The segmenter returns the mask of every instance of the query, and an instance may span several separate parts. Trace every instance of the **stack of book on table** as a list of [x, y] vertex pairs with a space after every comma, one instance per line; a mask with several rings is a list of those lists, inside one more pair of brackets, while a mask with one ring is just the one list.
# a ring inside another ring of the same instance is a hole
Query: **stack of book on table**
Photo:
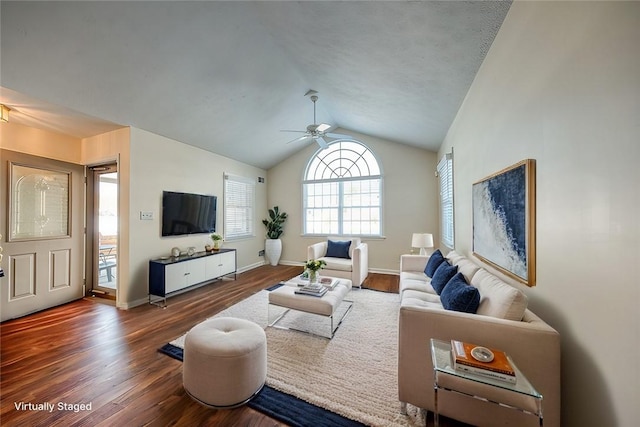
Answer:
[[296, 294], [308, 295], [322, 297], [329, 289], [320, 283], [312, 284], [310, 283], [298, 288], [295, 291]]
[[503, 351], [491, 349], [460, 341], [452, 340], [451, 344], [452, 350], [452, 359], [455, 370], [462, 371], [484, 377], [507, 382], [512, 384], [516, 384], [516, 377], [515, 372], [507, 356]]
[[319, 283], [329, 290], [333, 290], [335, 287], [339, 282], [340, 281], [336, 278], [327, 277], [323, 277], [319, 279]]

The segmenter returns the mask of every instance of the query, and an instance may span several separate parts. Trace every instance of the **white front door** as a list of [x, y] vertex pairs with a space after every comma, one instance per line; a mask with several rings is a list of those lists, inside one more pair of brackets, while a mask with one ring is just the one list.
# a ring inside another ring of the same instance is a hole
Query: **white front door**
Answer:
[[82, 298], [84, 293], [84, 166], [43, 158], [7, 150], [0, 150], [0, 198], [2, 205], [0, 212], [0, 226], [4, 256], [1, 264], [6, 277], [0, 278], [0, 322]]

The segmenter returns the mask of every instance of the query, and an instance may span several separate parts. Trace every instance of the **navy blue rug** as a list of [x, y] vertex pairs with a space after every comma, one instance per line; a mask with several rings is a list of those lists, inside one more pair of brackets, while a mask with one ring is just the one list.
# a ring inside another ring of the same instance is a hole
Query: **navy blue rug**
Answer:
[[272, 291], [281, 287], [282, 286], [284, 286], [284, 283], [280, 282], [280, 283], [275, 284], [265, 289], [268, 291]]

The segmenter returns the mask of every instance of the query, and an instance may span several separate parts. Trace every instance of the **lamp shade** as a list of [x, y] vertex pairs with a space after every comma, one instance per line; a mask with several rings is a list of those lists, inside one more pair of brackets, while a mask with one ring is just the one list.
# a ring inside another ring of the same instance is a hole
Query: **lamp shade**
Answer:
[[420, 248], [420, 254], [425, 255], [426, 253], [425, 248], [429, 248], [433, 247], [434, 243], [433, 242], [433, 238], [432, 234], [428, 233], [413, 233], [412, 238], [412, 247]]

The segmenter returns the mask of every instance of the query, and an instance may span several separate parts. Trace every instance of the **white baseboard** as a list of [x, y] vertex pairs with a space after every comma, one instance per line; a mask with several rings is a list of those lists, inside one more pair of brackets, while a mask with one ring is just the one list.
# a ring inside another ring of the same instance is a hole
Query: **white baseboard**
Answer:
[[398, 270], [384, 269], [370, 268], [368, 273], [386, 274], [390, 275], [394, 275], [398, 276], [399, 275], [399, 271]]
[[[385, 269], [374, 268], [370, 268], [368, 273], [386, 274], [399, 276], [399, 270]], [[284, 260], [280, 260], [278, 264], [293, 266], [303, 266], [304, 262]]]
[[135, 300], [131, 302], [118, 303], [117, 301], [116, 305], [117, 308], [126, 310], [149, 303], [149, 301], [148, 296], [147, 298]]
[[298, 261], [281, 260], [280, 259], [279, 264], [293, 266], [302, 266], [306, 263]]
[[238, 269], [236, 273], [238, 274], [257, 268], [261, 266], [266, 265], [266, 263], [265, 261], [262, 261], [255, 263]]

